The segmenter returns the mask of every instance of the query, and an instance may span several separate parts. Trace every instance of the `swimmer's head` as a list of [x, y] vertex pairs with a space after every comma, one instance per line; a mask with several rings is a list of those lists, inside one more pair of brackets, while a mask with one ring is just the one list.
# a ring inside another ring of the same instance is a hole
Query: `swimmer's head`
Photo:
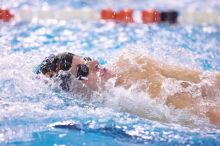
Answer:
[[60, 70], [69, 71], [75, 78], [79, 80], [93, 90], [97, 89], [99, 83], [105, 83], [108, 79], [112, 77], [111, 73], [106, 69], [99, 66], [99, 62], [97, 60], [93, 60], [89, 57], [83, 57], [69, 53], [63, 53], [56, 55], [52, 55], [46, 58], [42, 63], [40, 67], [40, 72], [45, 75], [49, 77], [52, 77], [57, 74]]

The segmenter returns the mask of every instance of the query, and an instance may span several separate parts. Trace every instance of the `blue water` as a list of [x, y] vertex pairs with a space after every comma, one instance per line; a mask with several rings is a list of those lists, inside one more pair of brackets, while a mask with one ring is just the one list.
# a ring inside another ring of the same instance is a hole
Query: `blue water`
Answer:
[[[220, 145], [220, 130], [204, 119], [189, 115], [184, 111], [178, 111], [161, 106], [151, 107], [150, 103], [146, 103], [146, 109], [150, 118], [144, 118], [135, 114], [125, 112], [119, 104], [116, 98], [125, 98], [114, 89], [112, 95], [108, 96], [113, 104], [104, 104], [99, 100], [82, 100], [81, 96], [74, 93], [67, 93], [45, 85], [43, 79], [39, 78], [33, 71], [35, 67], [39, 64], [44, 57], [52, 53], [56, 53], [68, 51], [81, 55], [91, 56], [101, 61], [103, 65], [107, 65], [114, 56], [125, 50], [133, 50], [142, 53], [143, 51], [157, 58], [162, 61], [172, 64], [201, 69], [205, 71], [211, 71], [215, 70], [220, 71], [220, 52], [219, 48], [220, 44], [220, 26], [206, 25], [197, 26], [165, 25], [149, 25], [135, 24], [129, 25], [100, 22], [89, 22], [80, 22], [60, 23], [56, 22], [40, 23], [29, 23], [25, 22], [13, 23], [1, 23], [0, 44], [0, 139], [0, 145], [99, 145], [205, 145]], [[105, 5], [102, 3], [96, 6], [91, 2], [79, 1], [75, 2], [71, 1], [66, 1], [65, 5], [71, 3], [71, 6], [80, 8], [85, 6], [89, 6], [98, 9]], [[138, 96], [132, 92], [128, 99], [132, 97], [137, 99], [137, 103], [131, 106], [142, 107], [140, 98], [146, 98], [142, 95]], [[192, 2], [196, 6], [208, 4], [211, 8], [218, 8], [218, 5], [212, 1], [204, 4], [197, 2]], [[15, 10], [25, 4], [30, 4], [26, 1], [18, 1], [18, 5], [12, 5]], [[177, 6], [182, 10], [191, 1], [185, 1]], [[132, 105], [128, 102], [123, 102], [123, 108], [127, 108]], [[158, 116], [165, 116], [167, 120], [162, 122]], [[141, 8], [143, 7], [138, 0], [136, 7]], [[164, 3], [158, 1], [155, 5], [159, 2], [158, 8]], [[55, 5], [53, 1], [48, 1], [50, 5]], [[37, 1], [33, 4], [40, 5]], [[119, 90], [125, 94], [126, 91]], [[58, 5], [62, 8], [62, 3]], [[150, 4], [150, 1], [144, 2]]]

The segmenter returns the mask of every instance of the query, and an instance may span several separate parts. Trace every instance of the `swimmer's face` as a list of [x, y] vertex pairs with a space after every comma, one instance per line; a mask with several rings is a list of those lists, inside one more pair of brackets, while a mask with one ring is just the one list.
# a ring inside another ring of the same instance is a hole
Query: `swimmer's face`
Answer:
[[89, 60], [85, 58], [75, 55], [72, 61], [71, 71], [76, 78], [77, 74], [78, 72], [79, 74], [79, 65], [86, 65], [88, 70], [89, 71], [87, 76], [86, 77], [81, 79], [81, 81], [85, 84], [90, 88], [93, 90], [97, 90], [97, 89], [99, 85], [103, 85], [108, 79], [112, 77], [111, 73], [105, 68], [100, 67], [99, 62], [96, 60]]

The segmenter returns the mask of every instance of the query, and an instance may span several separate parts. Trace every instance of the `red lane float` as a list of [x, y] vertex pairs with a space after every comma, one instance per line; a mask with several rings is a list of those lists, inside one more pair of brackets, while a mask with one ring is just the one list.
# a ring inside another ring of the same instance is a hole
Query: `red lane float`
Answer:
[[160, 12], [155, 10], [143, 10], [141, 14], [142, 22], [145, 23], [153, 23], [161, 21], [160, 20]]
[[101, 9], [100, 15], [101, 19], [106, 20], [115, 20], [117, 22], [127, 23], [131, 23], [134, 22], [133, 15], [133, 9], [127, 9], [121, 10], [116, 12], [111, 9], [103, 9], [102, 11]]
[[121, 10], [118, 12], [116, 12], [116, 16], [115, 19], [117, 22], [130, 23], [134, 22], [133, 15], [133, 9], [124, 9], [126, 10]]
[[101, 15], [101, 19], [106, 20], [114, 20], [115, 19], [116, 13], [111, 9], [105, 9], [101, 10], [101, 14], [100, 12]]
[[7, 9], [1, 9], [0, 7], [0, 20], [7, 22], [10, 21], [13, 17], [14, 19], [14, 15], [10, 13], [11, 12]]

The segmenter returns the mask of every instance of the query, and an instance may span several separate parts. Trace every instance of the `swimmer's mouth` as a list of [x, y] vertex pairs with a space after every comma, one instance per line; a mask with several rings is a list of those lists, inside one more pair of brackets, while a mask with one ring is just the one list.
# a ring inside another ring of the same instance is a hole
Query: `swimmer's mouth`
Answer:
[[107, 69], [105, 68], [100, 68], [100, 76], [104, 76], [107, 72]]

